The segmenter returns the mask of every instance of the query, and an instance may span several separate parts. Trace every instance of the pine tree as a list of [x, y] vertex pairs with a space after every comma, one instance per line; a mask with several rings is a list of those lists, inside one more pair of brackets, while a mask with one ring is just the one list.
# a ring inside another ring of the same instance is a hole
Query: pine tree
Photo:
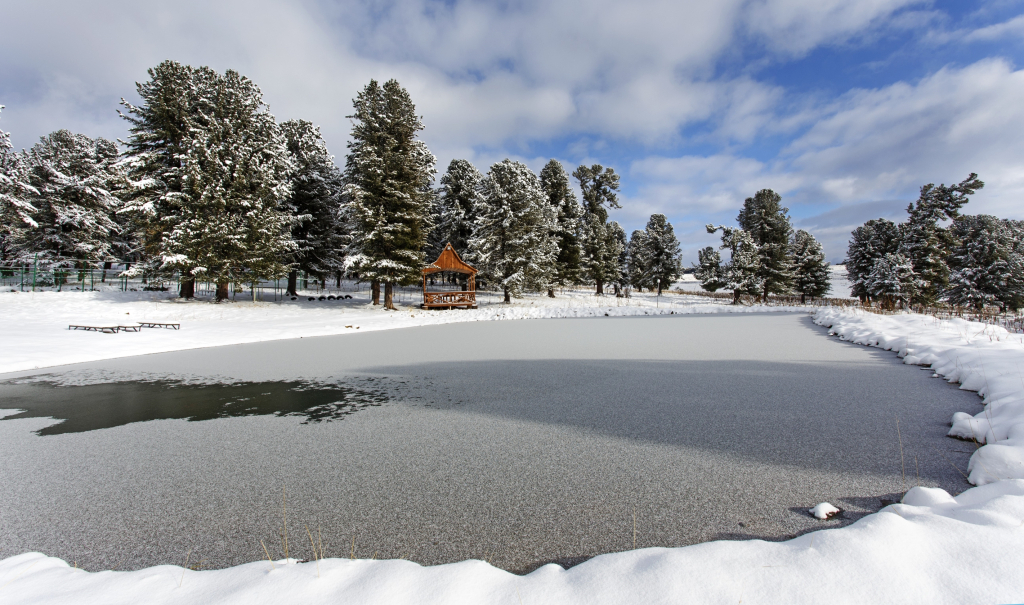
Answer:
[[[183, 193], [185, 173], [184, 163], [191, 142], [206, 126], [210, 119], [220, 75], [208, 67], [194, 67], [167, 60], [148, 70], [149, 80], [135, 85], [142, 103], [136, 106], [121, 98], [121, 104], [126, 110], [120, 116], [131, 124], [124, 157], [128, 167], [129, 185], [122, 194], [123, 202], [119, 213], [141, 242], [140, 263], [135, 265], [135, 271], [173, 270], [176, 265], [165, 265], [166, 236], [182, 218], [182, 209], [187, 200]], [[187, 299], [194, 297], [195, 279], [191, 267], [182, 267], [180, 274], [180, 296]]]
[[430, 186], [434, 173], [435, 158], [417, 135], [423, 126], [407, 91], [394, 79], [381, 86], [372, 79], [354, 101], [353, 127], [344, 176], [346, 184], [346, 211], [353, 240], [351, 265], [358, 271], [361, 279], [372, 282], [376, 294], [379, 283], [385, 285], [385, 308], [393, 309], [393, 285], [414, 283], [420, 280], [432, 197]]
[[737, 219], [739, 226], [751, 236], [758, 248], [762, 294], [765, 301], [770, 293], [782, 294], [790, 291], [793, 277], [792, 263], [789, 254], [789, 244], [792, 231], [787, 208], [781, 206], [781, 196], [769, 188], [758, 191], [753, 197], [746, 199]]
[[171, 206], [162, 221], [167, 227], [160, 244], [163, 268], [176, 270], [193, 279], [204, 278], [217, 284], [216, 300], [227, 299], [229, 283], [246, 283], [284, 275], [286, 268], [281, 259], [294, 252], [295, 247], [288, 232], [288, 217], [279, 207], [279, 201], [289, 198], [291, 191], [288, 179], [291, 168], [283, 134], [263, 102], [261, 93], [256, 84], [230, 69], [219, 78], [199, 104], [200, 118], [193, 122], [181, 142], [181, 193], [171, 197]]
[[820, 243], [809, 232], [802, 230], [796, 230], [791, 245], [791, 256], [793, 260], [794, 274], [793, 289], [801, 294], [801, 303], [805, 303], [807, 295], [815, 298], [827, 295], [831, 288], [829, 269]]
[[908, 206], [908, 220], [900, 226], [900, 253], [909, 259], [922, 285], [915, 291], [913, 303], [934, 304], [948, 284], [949, 270], [947, 260], [952, 243], [947, 229], [938, 225], [940, 220], [957, 218], [960, 209], [969, 201], [968, 196], [984, 187], [984, 183], [977, 178], [977, 174], [972, 173], [963, 182], [951, 186], [928, 184], [922, 187], [918, 201]]
[[899, 251], [900, 241], [899, 227], [893, 222], [883, 218], [870, 220], [852, 232], [845, 264], [850, 282], [852, 295], [860, 298], [862, 302], [870, 304], [871, 296], [867, 285], [867, 281], [876, 261], [887, 254]]
[[979, 310], [988, 305], [998, 305], [1003, 309], [1019, 309], [1024, 298], [1024, 256], [1019, 249], [1019, 240], [1010, 222], [987, 215], [961, 215], [954, 220], [950, 228], [950, 234], [955, 243], [949, 258], [950, 276], [949, 285], [944, 294], [945, 299], [952, 305], [972, 307]]
[[700, 282], [702, 289], [709, 292], [714, 292], [727, 286], [725, 279], [725, 270], [722, 265], [720, 253], [712, 247], [708, 246], [698, 251], [698, 263], [692, 265], [694, 277]]
[[624, 228], [616, 221], [610, 221], [608, 224], [608, 230], [611, 240], [610, 244], [611, 249], [610, 251], [615, 260], [615, 268], [612, 280], [615, 296], [620, 297], [624, 296], [624, 290], [628, 287], [629, 281], [628, 250], [628, 242]]
[[440, 179], [441, 191], [436, 201], [433, 220], [435, 224], [432, 230], [428, 248], [430, 260], [439, 256], [447, 243], [451, 243], [461, 258], [468, 250], [473, 227], [476, 217], [476, 209], [482, 201], [481, 189], [484, 175], [467, 160], [456, 159], [451, 161], [446, 172]]
[[[559, 249], [556, 265], [555, 286], [563, 287], [581, 284], [583, 277], [583, 250], [581, 240], [582, 225], [584, 213], [583, 209], [570, 186], [569, 177], [560, 162], [552, 158], [541, 171], [540, 176], [541, 185], [548, 201], [557, 211], [555, 234]], [[553, 290], [548, 293], [553, 296]]]
[[597, 296], [604, 293], [603, 286], [607, 281], [615, 279], [618, 251], [612, 249], [616, 240], [614, 236], [607, 228], [608, 208], [620, 208], [616, 193], [619, 189], [619, 177], [612, 169], [596, 164], [589, 167], [580, 165], [571, 175], [578, 180], [582, 192], [584, 213], [582, 234], [583, 244], [583, 263], [588, 277], [595, 282]]
[[629, 283], [639, 291], [642, 292], [644, 288], [652, 288], [653, 282], [651, 272], [650, 247], [648, 241], [648, 233], [643, 230], [633, 230], [628, 243], [628, 273]]
[[[13, 151], [10, 141], [10, 134], [0, 130], [0, 262], [7, 263], [13, 260], [17, 252], [17, 243], [26, 228], [33, 228], [38, 226], [32, 216], [37, 210], [30, 201], [38, 193], [29, 182], [28, 166], [21, 155]], [[0, 105], [0, 111], [5, 106]]]
[[484, 181], [484, 200], [477, 210], [477, 218], [473, 236], [470, 240], [469, 260], [475, 263], [483, 278], [502, 288], [506, 304], [513, 296], [518, 297], [524, 292], [546, 290], [555, 280], [555, 263], [558, 252], [557, 241], [551, 236], [555, 222], [555, 210], [548, 202], [536, 175], [522, 163], [506, 159], [491, 166]]
[[879, 299], [884, 309], [895, 309], [897, 304], [901, 307], [908, 305], [921, 288], [922, 282], [914, 271], [910, 259], [898, 253], [888, 253], [876, 260], [865, 284], [870, 295]]
[[343, 185], [340, 172], [335, 165], [318, 128], [306, 120], [292, 120], [280, 124], [293, 170], [290, 177], [291, 195], [281, 204], [291, 220], [291, 237], [296, 247], [291, 256], [287, 292], [296, 296], [298, 271], [302, 271], [322, 281], [343, 268], [344, 227], [341, 220], [341, 197]]
[[109, 256], [111, 235], [119, 228], [110, 217], [118, 202], [114, 194], [118, 179], [118, 148], [113, 142], [101, 138], [93, 139], [63, 129], [43, 137], [28, 151], [25, 160], [28, 167], [29, 182], [36, 193], [31, 200], [35, 208], [32, 217], [36, 225], [24, 233], [23, 255], [39, 254], [39, 259], [54, 269], [85, 268], [86, 262], [104, 260]]
[[650, 277], [656, 285], [658, 296], [662, 293], [663, 289], [678, 279], [682, 272], [680, 244], [674, 233], [672, 225], [667, 221], [667, 217], [662, 214], [653, 214], [650, 218], [645, 230], [647, 235], [646, 242], [649, 251], [646, 255], [648, 259]]
[[725, 286], [733, 291], [733, 304], [740, 304], [742, 294], [759, 295], [764, 287], [763, 276], [760, 265], [761, 259], [758, 246], [750, 234], [743, 230], [724, 226], [715, 227], [709, 224], [706, 228], [709, 235], [722, 230], [722, 242], [721, 249], [729, 249], [731, 254], [730, 262], [722, 268], [722, 275]]

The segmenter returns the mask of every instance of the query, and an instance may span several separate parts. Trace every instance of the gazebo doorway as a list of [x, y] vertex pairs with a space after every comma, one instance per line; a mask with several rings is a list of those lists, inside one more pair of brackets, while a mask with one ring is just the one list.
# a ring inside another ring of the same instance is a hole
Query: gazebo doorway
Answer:
[[[477, 269], [463, 262], [451, 244], [447, 243], [439, 258], [423, 269], [423, 300], [422, 309], [463, 307], [468, 308], [477, 308], [475, 293], [475, 277]], [[434, 282], [428, 292], [428, 279]], [[464, 276], [466, 280], [459, 279]]]

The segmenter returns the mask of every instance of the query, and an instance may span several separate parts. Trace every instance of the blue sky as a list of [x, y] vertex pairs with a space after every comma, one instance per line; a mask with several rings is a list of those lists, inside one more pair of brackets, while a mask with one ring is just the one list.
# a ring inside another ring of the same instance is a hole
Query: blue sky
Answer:
[[571, 169], [582, 162], [613, 166], [622, 176], [622, 209], [611, 214], [629, 230], [641, 228], [653, 211], [667, 214], [679, 234], [687, 261], [695, 260], [697, 249], [715, 242], [702, 228], [705, 223], [732, 223], [744, 198], [767, 186], [781, 192], [796, 224], [822, 239], [830, 261], [842, 260], [849, 231], [866, 219], [884, 216], [898, 220], [923, 183], [959, 181], [975, 170], [987, 184], [966, 211], [1024, 219], [1024, 71], [1024, 1], [951, 2], [903, 0], [531, 1], [481, 2], [413, 0], [386, 2], [248, 1], [111, 4], [96, 2], [38, 0], [0, 3], [0, 104], [6, 105], [0, 123], [18, 147], [26, 147], [51, 130], [66, 128], [93, 136], [124, 137], [126, 130], [116, 113], [119, 97], [134, 97], [134, 82], [146, 79], [146, 69], [165, 59], [238, 71], [258, 82], [277, 119], [305, 118], [317, 123], [340, 162], [345, 154], [352, 97], [371, 78], [397, 78], [411, 93], [425, 119], [423, 137], [438, 158], [439, 172], [454, 158], [468, 158], [482, 170], [505, 157], [518, 158], [537, 170], [552, 156]]

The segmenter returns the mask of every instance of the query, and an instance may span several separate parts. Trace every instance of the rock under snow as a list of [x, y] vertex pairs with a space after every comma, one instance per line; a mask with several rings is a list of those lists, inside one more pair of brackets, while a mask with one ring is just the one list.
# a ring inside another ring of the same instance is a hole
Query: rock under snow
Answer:
[[808, 510], [809, 513], [816, 518], [822, 520], [827, 520], [841, 513], [841, 510], [827, 502], [823, 502]]

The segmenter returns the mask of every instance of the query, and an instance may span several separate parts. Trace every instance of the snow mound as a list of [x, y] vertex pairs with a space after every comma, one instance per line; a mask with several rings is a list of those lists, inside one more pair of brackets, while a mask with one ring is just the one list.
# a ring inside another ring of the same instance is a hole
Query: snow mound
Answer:
[[170, 564], [129, 572], [87, 572], [40, 553], [27, 553], [0, 561], [0, 587], [5, 605], [74, 603], [85, 605], [114, 605], [143, 603], [232, 605], [239, 604], [411, 604], [490, 603], [546, 605], [649, 603], [832, 603], [951, 603], [1018, 602], [1024, 591], [1024, 568], [1012, 553], [1024, 551], [1024, 480], [1009, 480], [975, 488], [956, 497], [934, 488], [913, 488], [903, 500], [844, 528], [818, 531], [781, 543], [756, 540], [714, 542], [679, 548], [652, 548], [598, 556], [567, 571], [551, 563], [525, 576], [517, 576], [476, 560], [427, 568], [404, 560], [261, 561], [221, 570], [191, 571]]
[[841, 513], [841, 510], [827, 502], [822, 502], [807, 511], [811, 514], [811, 515], [820, 520], [827, 520]]

